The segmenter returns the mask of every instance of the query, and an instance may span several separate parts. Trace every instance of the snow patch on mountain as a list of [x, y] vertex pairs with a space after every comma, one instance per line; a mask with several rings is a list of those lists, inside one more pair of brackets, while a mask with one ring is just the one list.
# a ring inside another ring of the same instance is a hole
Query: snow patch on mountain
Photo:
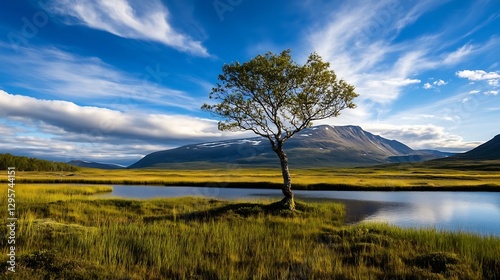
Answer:
[[230, 147], [228, 146], [234, 145], [249, 144], [254, 146], [258, 145], [262, 142], [261, 140], [241, 139], [239, 140], [234, 141], [230, 142], [229, 141], [219, 142], [212, 142], [200, 144], [196, 145], [196, 147], [205, 148], [226, 147]]

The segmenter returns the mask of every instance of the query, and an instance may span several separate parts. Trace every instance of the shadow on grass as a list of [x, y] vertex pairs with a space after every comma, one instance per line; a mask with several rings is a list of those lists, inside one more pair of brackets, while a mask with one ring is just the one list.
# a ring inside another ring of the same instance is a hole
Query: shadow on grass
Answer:
[[296, 208], [294, 211], [283, 209], [281, 201], [280, 201], [269, 204], [249, 203], [234, 203], [206, 210], [179, 214], [170, 214], [158, 216], [147, 216], [142, 219], [146, 222], [150, 222], [166, 220], [173, 221], [179, 220], [190, 221], [206, 221], [223, 218], [234, 217], [242, 217], [240, 218], [255, 217], [261, 215], [270, 215], [286, 217], [292, 217], [305, 214], [309, 212], [313, 211], [314, 207], [301, 202], [295, 202]]

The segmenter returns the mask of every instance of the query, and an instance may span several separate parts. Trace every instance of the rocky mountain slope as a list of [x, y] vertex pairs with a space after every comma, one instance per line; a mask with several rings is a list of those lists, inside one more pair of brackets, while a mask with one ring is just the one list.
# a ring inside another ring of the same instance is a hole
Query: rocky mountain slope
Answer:
[[[434, 159], [440, 157], [439, 153], [435, 151], [416, 151], [396, 140], [389, 140], [365, 131], [360, 126], [334, 126], [323, 125], [305, 129], [290, 139], [285, 144], [285, 151], [289, 158], [290, 167], [303, 168], [338, 166], [362, 166], [380, 164], [402, 160], [406, 161]], [[188, 145], [173, 149], [155, 152], [148, 155], [128, 168], [198, 168], [223, 167], [228, 165], [246, 167], [279, 167], [279, 161], [276, 155], [272, 150], [269, 141], [262, 137], [252, 137], [254, 138], [239, 139]]]

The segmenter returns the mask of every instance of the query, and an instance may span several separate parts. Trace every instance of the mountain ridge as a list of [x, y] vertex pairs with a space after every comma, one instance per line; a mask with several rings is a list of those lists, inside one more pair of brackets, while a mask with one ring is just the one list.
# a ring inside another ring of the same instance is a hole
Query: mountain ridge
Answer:
[[469, 151], [452, 156], [447, 160], [500, 160], [500, 133], [488, 141]]
[[81, 160], [72, 160], [66, 163], [75, 166], [88, 168], [107, 169], [124, 169], [127, 167], [114, 164], [106, 163], [92, 162]]
[[[290, 167], [316, 167], [339, 166], [363, 166], [389, 163], [391, 157], [405, 156], [409, 157], [403, 161], [418, 159], [434, 159], [439, 157], [431, 153], [414, 150], [399, 141], [387, 139], [364, 130], [358, 126], [337, 126], [321, 125], [302, 130], [291, 138], [285, 144], [285, 151], [289, 158]], [[216, 165], [233, 164], [244, 166], [279, 167], [279, 160], [271, 148], [268, 140], [262, 137], [252, 137], [250, 138], [236, 139], [187, 145], [173, 149], [160, 151], [149, 154], [130, 166], [128, 168], [170, 168], [192, 166], [204, 166], [208, 167]]]

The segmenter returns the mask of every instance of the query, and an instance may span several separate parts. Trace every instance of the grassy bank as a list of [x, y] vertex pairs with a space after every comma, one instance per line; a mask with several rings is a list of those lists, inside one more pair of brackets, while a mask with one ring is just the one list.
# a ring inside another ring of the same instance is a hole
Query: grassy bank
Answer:
[[[18, 223], [16, 243], [17, 265], [15, 274], [7, 275], [12, 279], [397, 279], [498, 279], [500, 275], [500, 238], [482, 237], [469, 234], [446, 233], [429, 230], [402, 229], [379, 224], [348, 226], [342, 224], [344, 212], [342, 205], [332, 203], [308, 204], [299, 203], [296, 212], [277, 211], [269, 201], [247, 202], [243, 201], [231, 202], [194, 198], [142, 200], [94, 199], [87, 194], [110, 191], [108, 187], [86, 186], [82, 187], [26, 185], [20, 184], [16, 191]], [[1, 238], [2, 249], [0, 261], [6, 266], [7, 238]], [[6, 205], [6, 194], [2, 192], [1, 205]], [[7, 230], [2, 226], [0, 235], [7, 236]], [[2, 210], [0, 216], [5, 221], [7, 213]], [[7, 277], [4, 267], [0, 278]]]
[[[453, 190], [474, 191], [478, 190], [491, 191], [500, 191], [500, 173], [488, 171], [463, 171], [451, 169], [431, 169], [410, 165], [400, 165], [381, 168], [373, 167], [369, 168], [321, 169], [309, 169], [291, 170], [294, 189], [353, 190]], [[128, 170], [109, 170], [87, 169], [83, 168], [76, 172], [18, 172], [16, 178], [18, 182], [31, 183], [71, 183], [94, 184], [129, 184], [185, 186], [240, 187], [263, 188], [276, 188], [281, 186], [282, 178], [279, 169], [248, 169], [236, 168], [205, 170], [147, 170], [142, 169]]]

